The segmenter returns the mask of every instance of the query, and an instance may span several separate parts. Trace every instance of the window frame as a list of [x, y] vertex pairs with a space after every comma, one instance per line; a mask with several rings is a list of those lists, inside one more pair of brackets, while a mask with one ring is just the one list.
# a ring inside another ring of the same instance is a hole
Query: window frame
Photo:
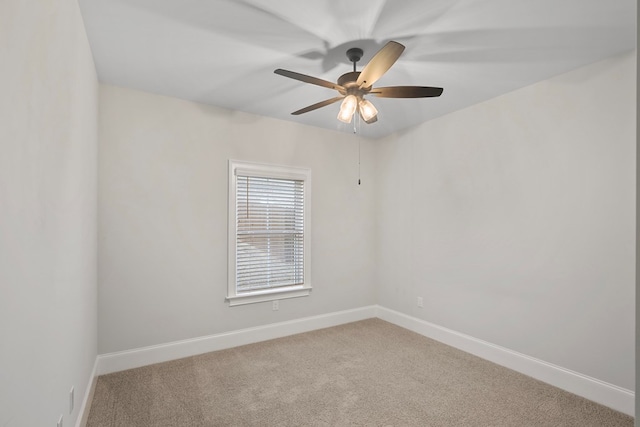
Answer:
[[[311, 179], [311, 170], [307, 168], [265, 164], [234, 160], [229, 159], [228, 200], [228, 262], [227, 293], [226, 300], [230, 306], [242, 305], [297, 297], [308, 296], [312, 289], [311, 283], [310, 256], [310, 235]], [[238, 293], [236, 285], [237, 227], [236, 205], [237, 175], [281, 179], [300, 180], [304, 181], [303, 194], [303, 278], [303, 284], [278, 287], [247, 292]]]

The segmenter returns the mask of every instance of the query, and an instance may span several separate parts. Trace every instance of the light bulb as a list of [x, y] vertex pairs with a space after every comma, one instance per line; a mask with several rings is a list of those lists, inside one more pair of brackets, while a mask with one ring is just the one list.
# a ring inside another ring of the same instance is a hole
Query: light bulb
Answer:
[[350, 123], [353, 115], [358, 104], [356, 96], [352, 95], [346, 96], [341, 105], [340, 111], [337, 118], [341, 121], [345, 123]]
[[377, 119], [377, 115], [378, 111], [377, 110], [372, 103], [365, 99], [362, 99], [359, 104], [359, 111], [361, 116], [364, 121], [368, 123], [374, 123]]

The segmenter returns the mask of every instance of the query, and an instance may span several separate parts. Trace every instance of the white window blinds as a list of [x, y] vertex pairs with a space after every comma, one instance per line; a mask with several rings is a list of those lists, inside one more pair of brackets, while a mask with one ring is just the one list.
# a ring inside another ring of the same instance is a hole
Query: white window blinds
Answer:
[[269, 289], [304, 284], [304, 191], [304, 180], [248, 176], [244, 176], [238, 171], [236, 178], [236, 290], [236, 294]]

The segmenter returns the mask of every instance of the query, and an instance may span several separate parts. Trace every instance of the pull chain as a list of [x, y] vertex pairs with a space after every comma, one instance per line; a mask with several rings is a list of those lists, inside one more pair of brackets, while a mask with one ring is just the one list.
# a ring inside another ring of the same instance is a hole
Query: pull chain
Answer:
[[361, 183], [361, 179], [360, 178], [361, 174], [360, 169], [361, 171], [361, 160], [360, 162], [361, 156], [361, 149], [360, 151], [361, 145], [361, 141], [359, 138], [358, 143], [358, 185], [362, 184]]
[[359, 117], [359, 114], [355, 113], [357, 114], [354, 114], [353, 123], [353, 133], [356, 134], [357, 132], [357, 130], [356, 123]]
[[[361, 138], [358, 138], [358, 185], [361, 185]], [[354, 127], [354, 134], [358, 133], [356, 131], [358, 125], [359, 128], [360, 122], [360, 115], [356, 113], [354, 120], [353, 119]], [[356, 126], [356, 122], [357, 120], [357, 124]]]

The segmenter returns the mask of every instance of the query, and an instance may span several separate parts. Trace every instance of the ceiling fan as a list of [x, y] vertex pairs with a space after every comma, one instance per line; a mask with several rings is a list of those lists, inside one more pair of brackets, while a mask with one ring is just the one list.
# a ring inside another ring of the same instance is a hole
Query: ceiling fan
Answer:
[[337, 90], [340, 96], [325, 100], [293, 112], [292, 115], [300, 115], [343, 100], [338, 117], [339, 121], [350, 123], [356, 109], [364, 121], [369, 124], [377, 121], [377, 111], [371, 102], [364, 98], [368, 95], [390, 98], [408, 98], [437, 97], [442, 94], [444, 88], [420, 86], [402, 86], [380, 87], [374, 88], [373, 84], [388, 71], [401, 55], [405, 48], [401, 43], [390, 41], [379, 50], [361, 72], [356, 72], [356, 63], [362, 58], [363, 50], [359, 48], [349, 48], [346, 53], [348, 58], [353, 64], [353, 72], [346, 73], [338, 78], [337, 83], [333, 83], [322, 79], [282, 69], [276, 69], [274, 73], [304, 82]]

